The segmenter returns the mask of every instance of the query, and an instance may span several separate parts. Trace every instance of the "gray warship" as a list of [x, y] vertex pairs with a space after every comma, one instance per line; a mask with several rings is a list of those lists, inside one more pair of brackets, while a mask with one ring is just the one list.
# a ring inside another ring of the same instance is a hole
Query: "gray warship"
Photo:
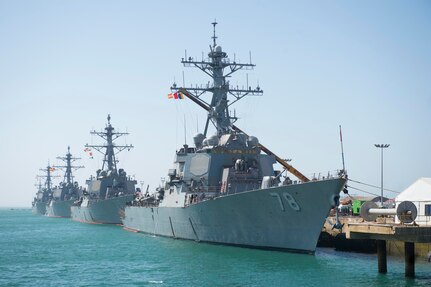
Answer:
[[[174, 168], [169, 170], [167, 180], [151, 195], [146, 195], [136, 199], [126, 206], [123, 224], [125, 229], [154, 235], [226, 245], [314, 254], [318, 238], [324, 222], [332, 207], [338, 205], [339, 195], [347, 180], [344, 169], [321, 178], [309, 179], [284, 160], [277, 156], [259, 142], [257, 138], [246, 134], [233, 123], [238, 119], [230, 114], [229, 108], [232, 104], [248, 95], [260, 95], [264, 92], [258, 87], [241, 89], [230, 85], [227, 78], [237, 71], [243, 69], [252, 69], [255, 65], [251, 63], [243, 64], [229, 60], [221, 46], [217, 45], [215, 29], [218, 23], [214, 22], [213, 42], [207, 59], [196, 60], [191, 57], [182, 59], [181, 63], [186, 66], [196, 67], [211, 77], [212, 81], [203, 88], [197, 87], [178, 87], [175, 83], [170, 89], [180, 98], [185, 96], [209, 112], [204, 131], [194, 137], [194, 147], [190, 147], [186, 144], [175, 153]], [[208, 136], [208, 127], [211, 122], [214, 126], [217, 134]], [[202, 96], [207, 92], [212, 94], [211, 101], [205, 102]], [[273, 169], [277, 161], [283, 168], [282, 172]], [[291, 180], [285, 173], [292, 173], [298, 180]], [[229, 103], [228, 96], [233, 97], [233, 101]]]
[[67, 154], [63, 157], [57, 157], [57, 159], [64, 161], [65, 165], [63, 166], [53, 166], [56, 168], [65, 170], [63, 181], [59, 185], [53, 189], [52, 196], [47, 205], [46, 215], [50, 217], [58, 217], [71, 218], [71, 207], [73, 203], [77, 200], [83, 195], [82, 188], [79, 187], [78, 182], [73, 182], [73, 176], [72, 171], [84, 167], [82, 166], [75, 166], [71, 163], [81, 158], [74, 158], [70, 152], [70, 147], [68, 147]]
[[116, 132], [110, 121], [111, 118], [109, 114], [107, 118], [108, 122], [103, 132], [92, 131], [91, 133], [100, 137], [106, 141], [103, 145], [86, 145], [85, 148], [93, 148], [104, 155], [102, 169], [96, 171], [96, 177], [91, 176], [86, 182], [88, 190], [84, 191], [82, 197], [72, 205], [71, 210], [72, 220], [81, 222], [90, 223], [121, 224], [120, 214], [124, 213], [124, 207], [127, 202], [131, 201], [134, 197], [136, 181], [126, 174], [125, 169], [117, 169], [117, 165], [118, 161], [114, 155], [126, 149], [130, 150], [134, 146], [130, 145], [115, 145], [114, 141], [118, 138], [129, 133]]
[[[50, 173], [56, 169], [53, 167], [48, 163], [47, 167], [39, 170], [45, 173], [45, 175], [38, 175], [39, 181], [38, 190], [32, 202], [32, 213], [34, 214], [45, 215], [47, 210], [47, 207], [48, 203], [52, 197], [52, 180], [53, 176]], [[41, 177], [42, 178], [46, 178], [45, 183], [43, 188], [40, 181]]]

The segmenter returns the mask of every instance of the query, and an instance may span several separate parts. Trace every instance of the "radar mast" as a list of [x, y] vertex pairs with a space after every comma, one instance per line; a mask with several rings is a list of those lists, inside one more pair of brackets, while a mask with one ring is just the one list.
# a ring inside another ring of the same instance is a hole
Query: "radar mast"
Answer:
[[108, 122], [105, 128], [105, 131], [98, 132], [94, 130], [90, 132], [90, 134], [97, 135], [106, 141], [103, 145], [92, 145], [86, 144], [85, 147], [89, 148], [93, 148], [104, 155], [103, 165], [102, 166], [102, 170], [106, 170], [110, 171], [113, 170], [117, 170], [117, 165], [118, 161], [115, 157], [115, 155], [122, 151], [126, 149], [130, 150], [134, 145], [115, 145], [114, 142], [115, 140], [124, 135], [128, 135], [129, 133], [120, 132], [116, 132], [113, 126], [111, 125], [110, 120], [111, 118], [109, 114], [107, 118]]
[[36, 176], [40, 179], [41, 178], [46, 178], [45, 183], [45, 189], [49, 192], [53, 191], [52, 190], [52, 178], [56, 177], [60, 177], [58, 176], [54, 176], [50, 173], [56, 169], [52, 166], [51, 166], [49, 162], [46, 168], [44, 168], [39, 170], [45, 173], [45, 175], [40, 175]]
[[84, 168], [84, 166], [73, 166], [72, 163], [77, 160], [82, 159], [80, 158], [72, 157], [72, 155], [70, 152], [70, 146], [68, 146], [68, 150], [67, 154], [63, 157], [57, 157], [57, 159], [59, 159], [63, 161], [67, 165], [61, 166], [54, 166], [55, 168], [59, 168], [65, 170], [65, 172], [63, 182], [70, 184], [73, 182], [73, 178], [72, 169], [76, 170], [80, 168]]
[[[184, 57], [181, 62], [185, 67], [196, 67], [208, 75], [213, 79], [213, 83], [208, 82], [206, 88], [198, 87], [177, 87], [176, 82], [172, 85], [171, 90], [176, 90], [182, 93], [194, 102], [206, 110], [208, 114], [203, 137], [207, 137], [208, 125], [211, 120], [217, 130], [217, 137], [227, 133], [236, 132], [246, 134], [234, 124], [237, 119], [236, 115], [231, 116], [228, 107], [248, 95], [259, 96], [263, 94], [263, 92], [258, 85], [255, 89], [252, 89], [247, 80], [247, 87], [241, 89], [230, 86], [226, 78], [229, 77], [238, 70], [252, 70], [255, 66], [251, 61], [251, 55], [249, 64], [245, 64], [237, 63], [235, 59], [231, 62], [226, 53], [222, 51], [221, 46], [217, 46], [215, 29], [217, 22], [213, 21], [213, 37], [212, 35], [213, 44], [210, 48], [210, 52], [206, 60], [196, 61], [191, 57]], [[260, 149], [268, 155], [273, 155], [278, 163], [304, 183], [310, 180], [283, 159], [275, 154], [259, 142]], [[210, 104], [204, 101], [201, 97], [205, 92], [209, 92], [213, 94], [212, 99]], [[233, 102], [228, 103], [228, 94], [234, 98]], [[227, 68], [226, 74], [223, 70]]]
[[[181, 62], [185, 67], [196, 67], [211, 77], [212, 83], [208, 82], [207, 87], [177, 87], [176, 82], [172, 85], [171, 90], [187, 90], [195, 97], [210, 107], [203, 135], [207, 136], [209, 122], [211, 121], [215, 127], [219, 136], [233, 131], [232, 126], [237, 119], [236, 115], [231, 115], [229, 109], [231, 105], [248, 95], [259, 96], [264, 93], [259, 86], [253, 89], [247, 84], [247, 88], [232, 87], [226, 78], [229, 77], [238, 70], [251, 70], [256, 66], [250, 62], [249, 64], [237, 63], [235, 60], [231, 61], [223, 50], [221, 46], [217, 45], [216, 26], [218, 24], [215, 20], [213, 23], [213, 34], [212, 39], [213, 43], [208, 54], [208, 58], [198, 61], [191, 57], [183, 58]], [[207, 92], [212, 93], [211, 103], [207, 103], [200, 97]], [[233, 101], [229, 103], [228, 95], [233, 96]]]

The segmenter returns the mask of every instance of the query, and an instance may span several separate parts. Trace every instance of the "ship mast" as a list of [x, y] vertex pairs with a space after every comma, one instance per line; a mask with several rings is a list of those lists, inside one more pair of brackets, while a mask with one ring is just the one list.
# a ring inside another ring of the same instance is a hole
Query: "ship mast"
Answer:
[[[234, 131], [246, 134], [233, 124], [237, 119], [235, 115], [230, 117], [229, 109], [227, 108], [247, 95], [260, 96], [263, 92], [258, 85], [254, 90], [248, 84], [247, 79], [247, 89], [242, 89], [231, 87], [226, 79], [239, 70], [251, 70], [256, 66], [251, 63], [251, 55], [249, 64], [245, 64], [237, 63], [235, 59], [231, 62], [221, 47], [217, 45], [216, 41], [217, 37], [215, 31], [217, 21], [213, 21], [213, 35], [212, 37], [213, 43], [210, 47], [209, 59], [200, 61], [196, 61], [191, 57], [182, 59], [181, 63], [186, 67], [193, 66], [197, 67], [208, 75], [214, 80], [211, 86], [209, 82], [205, 88], [199, 87], [177, 87], [176, 82], [172, 85], [171, 90], [179, 91], [203, 108], [208, 112], [208, 116], [205, 127], [204, 135], [206, 138], [207, 134], [209, 121], [213, 123], [217, 130], [217, 136]], [[307, 182], [310, 180], [296, 169], [263, 145], [259, 143], [259, 147], [268, 155], [273, 155], [278, 163], [282, 165], [285, 169], [294, 175], [303, 182]], [[213, 96], [210, 104], [204, 101], [201, 97], [205, 92], [211, 92]], [[228, 104], [227, 94], [229, 94], [234, 97], [234, 101]], [[224, 73], [224, 68], [228, 68], [228, 72]]]
[[102, 168], [102, 170], [109, 170], [107, 171], [113, 170], [117, 170], [117, 165], [118, 161], [115, 157], [115, 155], [122, 151], [126, 149], [130, 150], [134, 145], [115, 145], [114, 142], [116, 139], [124, 135], [128, 135], [130, 133], [116, 132], [113, 126], [111, 125], [110, 121], [111, 117], [108, 113], [107, 121], [108, 120], [107, 126], [105, 127], [105, 131], [98, 132], [94, 130], [89, 133], [93, 135], [97, 135], [106, 141], [104, 145], [90, 145], [86, 144], [84, 147], [93, 148], [103, 154], [104, 154], [104, 158]]
[[55, 176], [51, 175], [51, 172], [55, 170], [55, 168], [51, 166], [50, 165], [49, 161], [48, 164], [46, 168], [41, 169], [39, 170], [43, 172], [47, 175], [39, 175], [36, 177], [41, 178], [46, 178], [45, 185], [46, 190], [50, 192], [51, 192], [52, 188], [52, 179], [53, 177], [57, 177], [59, 176]]
[[59, 159], [63, 161], [67, 165], [61, 166], [53, 166], [56, 168], [64, 169], [65, 171], [63, 182], [65, 182], [68, 184], [72, 183], [73, 182], [73, 178], [72, 169], [76, 170], [80, 168], [84, 168], [84, 166], [73, 166], [72, 163], [77, 160], [82, 159], [80, 158], [72, 157], [72, 155], [70, 152], [70, 146], [68, 146], [68, 150], [67, 154], [63, 157], [57, 157], [57, 159]]
[[[208, 54], [208, 58], [197, 61], [191, 57], [182, 59], [181, 63], [186, 67], [196, 67], [211, 77], [212, 83], [208, 82], [207, 87], [177, 87], [176, 82], [172, 85], [171, 90], [188, 90], [191, 94], [210, 107], [203, 135], [207, 135], [210, 120], [216, 128], [218, 136], [231, 132], [233, 123], [237, 120], [236, 115], [231, 116], [229, 110], [229, 106], [248, 95], [258, 96], [264, 94], [258, 85], [254, 90], [247, 84], [247, 88], [232, 87], [226, 79], [239, 70], [251, 70], [256, 66], [251, 63], [251, 56], [250, 63], [246, 64], [238, 63], [235, 60], [231, 62], [226, 53], [222, 51], [222, 47], [217, 45], [216, 26], [218, 24], [215, 20], [213, 23], [213, 35], [212, 37], [213, 43]], [[207, 92], [212, 93], [212, 98], [209, 104], [202, 100], [201, 96]], [[234, 99], [230, 104], [228, 98], [229, 93]]]

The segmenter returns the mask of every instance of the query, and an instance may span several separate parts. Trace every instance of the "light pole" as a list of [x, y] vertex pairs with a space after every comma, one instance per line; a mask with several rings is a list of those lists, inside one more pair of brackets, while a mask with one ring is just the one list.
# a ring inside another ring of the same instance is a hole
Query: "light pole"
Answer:
[[376, 147], [381, 149], [381, 200], [380, 198], [381, 207], [383, 207], [383, 149], [386, 148], [387, 148], [391, 145], [389, 144], [375, 144], [375, 148]]

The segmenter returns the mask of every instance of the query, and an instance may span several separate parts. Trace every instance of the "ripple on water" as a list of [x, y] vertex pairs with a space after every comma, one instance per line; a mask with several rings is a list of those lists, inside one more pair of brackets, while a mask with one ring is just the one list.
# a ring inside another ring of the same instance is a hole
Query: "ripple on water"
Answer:
[[419, 261], [416, 266], [417, 278], [412, 280], [404, 279], [404, 263], [402, 259], [389, 258], [387, 275], [380, 275], [376, 272], [377, 266], [375, 255], [371, 255], [337, 252], [330, 249], [318, 249], [315, 256], [256, 250], [198, 243], [127, 232], [118, 226], [90, 225], [73, 222], [67, 219], [49, 218], [31, 215], [30, 210], [10, 210], [0, 209], [0, 286], [188, 286], [320, 286], [324, 285], [339, 286], [428, 286], [431, 281], [431, 265]]

